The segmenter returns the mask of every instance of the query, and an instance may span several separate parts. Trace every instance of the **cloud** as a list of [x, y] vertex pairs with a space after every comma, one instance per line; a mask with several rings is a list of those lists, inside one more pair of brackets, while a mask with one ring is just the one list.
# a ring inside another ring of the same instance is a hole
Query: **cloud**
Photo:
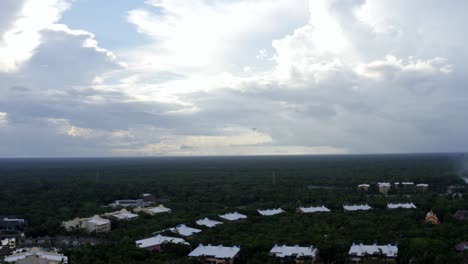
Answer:
[[0, 127], [4, 126], [7, 123], [8, 119], [7, 121], [8, 114], [5, 112], [0, 112]]
[[[126, 19], [142, 34], [150, 38], [152, 42], [111, 52], [98, 44], [99, 36], [60, 24], [60, 15], [71, 5], [64, 1], [49, 1], [39, 8], [50, 13], [47, 19], [36, 14], [24, 15], [23, 6], [7, 0], [10, 16], [0, 19], [0, 32], [12, 32], [19, 20], [40, 18], [41, 23], [24, 31], [35, 37], [34, 48], [18, 49], [20, 56], [4, 59], [0, 73], [0, 110], [6, 113], [0, 133], [0, 155], [31, 156], [193, 155], [306, 154], [458, 151], [468, 148], [465, 139], [467, 132], [465, 108], [468, 100], [465, 87], [467, 50], [462, 44], [466, 42], [465, 29], [459, 27], [466, 21], [461, 0], [454, 3], [392, 0], [300, 1], [222, 1], [178, 1], [152, 0], [137, 9], [129, 10]], [[444, 19], [447, 13], [452, 14], [450, 20]]]
[[[0, 31], [1, 35], [0, 48], [0, 72], [16, 71], [21, 65], [32, 57], [36, 48], [41, 44], [41, 31], [52, 25], [60, 19], [60, 14], [69, 7], [69, 3], [65, 0], [23, 1], [17, 1], [16, 5], [9, 0], [5, 0], [0, 5], [5, 13], [11, 12], [9, 17], [3, 18], [4, 22], [0, 22]], [[2, 24], [7, 26], [8, 29], [2, 31]], [[17, 14], [12, 16], [11, 14]]]

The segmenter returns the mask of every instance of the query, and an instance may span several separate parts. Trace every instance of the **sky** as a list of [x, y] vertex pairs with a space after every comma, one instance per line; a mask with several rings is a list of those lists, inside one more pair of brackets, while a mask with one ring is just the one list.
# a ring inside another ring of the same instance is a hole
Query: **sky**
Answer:
[[431, 0], [228, 0], [2, 0], [0, 23], [0, 157], [83, 157], [116, 156], [240, 155], [337, 154], [459, 152], [468, 150], [468, 52], [467, 3], [463, 0], [443, 1]]

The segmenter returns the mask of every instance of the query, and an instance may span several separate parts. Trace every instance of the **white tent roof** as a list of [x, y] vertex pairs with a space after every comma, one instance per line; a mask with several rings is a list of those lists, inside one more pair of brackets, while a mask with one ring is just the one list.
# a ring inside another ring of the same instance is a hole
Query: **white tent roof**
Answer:
[[344, 210], [349, 211], [367, 210], [371, 210], [372, 209], [369, 205], [365, 204], [367, 205], [345, 205], [343, 206]]
[[264, 216], [270, 216], [275, 215], [286, 212], [280, 208], [277, 209], [271, 209], [261, 210], [257, 210], [259, 214], [263, 215]]
[[148, 208], [148, 212], [149, 211], [156, 214], [159, 213], [164, 213], [169, 212], [172, 210], [168, 208], [161, 204], [157, 207]]
[[323, 206], [315, 207], [299, 207], [299, 210], [304, 213], [308, 213], [323, 212], [330, 212], [331, 210], [322, 205]]
[[196, 249], [191, 252], [188, 256], [193, 257], [200, 257], [205, 256], [212, 257], [220, 259], [229, 259], [233, 258], [237, 255], [240, 250], [241, 249], [237, 246], [231, 247], [225, 247], [220, 245], [218, 246], [207, 245], [207, 246], [200, 244]]
[[379, 181], [378, 186], [391, 186], [391, 183], [387, 182], [380, 182]]
[[13, 255], [5, 257], [4, 261], [7, 262], [14, 262], [25, 259], [30, 256], [36, 256], [37, 258], [46, 260], [50, 261], [54, 261], [58, 262], [63, 261], [63, 263], [68, 263], [68, 257], [64, 256], [64, 255], [52, 252], [47, 252], [42, 250], [38, 248], [31, 248], [26, 251], [27, 252], [22, 252], [14, 253]]
[[171, 232], [179, 234], [183, 236], [190, 236], [196, 233], [198, 233], [202, 231], [202, 230], [194, 228], [189, 227], [183, 224], [179, 225], [174, 228], [170, 228], [170, 230]]
[[98, 225], [105, 225], [110, 224], [110, 220], [99, 217], [101, 216], [96, 215], [92, 217], [87, 220], [88, 222]]
[[421, 184], [417, 184], [416, 186], [421, 187], [427, 187], [430, 185], [423, 183], [419, 183]]
[[412, 203], [399, 203], [395, 204], [391, 203], [388, 203], [387, 206], [387, 208], [392, 209], [403, 208], [407, 209], [416, 208], [416, 206]]
[[131, 213], [127, 212], [129, 213], [120, 213], [114, 214], [112, 215], [120, 220], [124, 220], [136, 218], [139, 216], [136, 214]]
[[205, 218], [203, 219], [198, 220], [197, 219], [196, 224], [202, 226], [213, 227], [217, 225], [222, 224], [222, 222], [211, 220], [207, 218]]
[[247, 216], [239, 213], [238, 212], [234, 212], [232, 213], [228, 213], [223, 215], [219, 215], [219, 217], [220, 217], [227, 220], [231, 221], [240, 220], [238, 219], [243, 219], [247, 218]]
[[136, 245], [140, 248], [145, 248], [160, 245], [165, 243], [184, 244], [188, 245], [188, 244], [184, 239], [180, 238], [170, 237], [159, 235], [153, 237], [135, 241]]
[[298, 258], [303, 257], [313, 257], [317, 254], [317, 250], [316, 248], [312, 246], [308, 247], [299, 247], [298, 245], [294, 246], [285, 246], [287, 245], [279, 246], [275, 245], [270, 251], [270, 254], [280, 258], [289, 257], [294, 257]]
[[370, 187], [370, 185], [368, 184], [360, 184], [356, 187]]
[[402, 182], [403, 185], [412, 185], [415, 183], [413, 182]]
[[398, 247], [395, 245], [375, 245], [377, 244], [372, 245], [354, 244], [354, 242], [349, 251], [349, 255], [359, 256], [372, 255], [377, 255], [381, 253], [386, 256], [389, 257], [396, 257], [398, 254]]

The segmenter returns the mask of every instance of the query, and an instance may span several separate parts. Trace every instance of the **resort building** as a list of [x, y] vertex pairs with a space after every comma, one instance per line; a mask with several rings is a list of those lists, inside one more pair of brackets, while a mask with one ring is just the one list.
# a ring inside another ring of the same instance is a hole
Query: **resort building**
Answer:
[[98, 233], [109, 232], [111, 229], [111, 221], [107, 219], [101, 218], [100, 216], [96, 215], [95, 216], [88, 218], [76, 218], [72, 220], [62, 222], [62, 226], [68, 231], [72, 231], [80, 229], [84, 229], [89, 233]]
[[222, 222], [211, 220], [207, 218], [202, 219], [198, 220], [196, 222], [197, 225], [204, 226], [211, 228], [217, 225], [223, 224], [222, 223]]
[[234, 213], [227, 213], [223, 215], [219, 215], [219, 217], [229, 221], [235, 221], [241, 219], [245, 219], [248, 217], [245, 215], [241, 214], [237, 212], [232, 212]]
[[395, 203], [397, 204], [392, 203], [388, 203], [387, 206], [388, 209], [396, 209], [400, 208], [407, 209], [414, 209], [417, 207], [412, 203]]
[[462, 252], [468, 251], [468, 241], [463, 241], [465, 242], [462, 242], [456, 245], [455, 248], [457, 251]]
[[391, 188], [391, 184], [386, 182], [381, 182], [383, 183], [378, 183], [379, 192], [383, 194], [387, 194], [388, 192]]
[[236, 246], [232, 247], [216, 246], [209, 245], [205, 246], [201, 244], [187, 256], [199, 259], [202, 263], [211, 264], [233, 264], [235, 259], [237, 258], [241, 247]]
[[468, 220], [468, 210], [458, 210], [454, 213], [453, 218], [460, 221], [467, 220]]
[[263, 216], [271, 216], [279, 214], [286, 212], [280, 208], [276, 209], [257, 210], [258, 213]]
[[30, 248], [28, 249], [23, 249], [16, 252], [9, 256], [5, 257], [4, 262], [8, 263], [23, 264], [68, 264], [68, 257], [65, 256], [56, 252], [45, 251], [39, 248]]
[[8, 238], [0, 239], [0, 247], [2, 247], [15, 248], [16, 246], [16, 238], [12, 237], [14, 238]]
[[151, 194], [146, 194], [148, 193], [144, 194], [141, 195], [143, 202], [151, 203], [155, 203], [156, 202], [156, 198]]
[[134, 214], [128, 211], [128, 210], [124, 208], [118, 211], [104, 214], [104, 216], [107, 216], [114, 217], [118, 220], [129, 220], [131, 219], [138, 218], [138, 215], [136, 214]]
[[436, 224], [440, 224], [440, 222], [437, 217], [435, 213], [431, 210], [431, 211], [427, 213], [425, 221], [426, 221], [426, 223]]
[[361, 184], [357, 186], [358, 190], [363, 191], [368, 191], [368, 190], [370, 186], [369, 184]]
[[160, 235], [156, 235], [156, 236], [149, 238], [138, 240], [135, 242], [138, 248], [144, 249], [152, 251], [161, 251], [161, 245], [168, 243], [190, 245], [185, 240], [181, 238], [169, 237]]
[[147, 207], [153, 204], [153, 202], [146, 202], [142, 199], [130, 200], [132, 199], [127, 199], [125, 200], [117, 200], [110, 204], [109, 205], [110, 207], [117, 208], [124, 208], [131, 207], [129, 208], [143, 207]]
[[424, 183], [419, 183], [421, 184], [417, 184], [416, 187], [418, 191], [425, 192], [427, 191], [429, 185]]
[[326, 207], [322, 205], [323, 206], [315, 207], [300, 207], [296, 210], [301, 213], [308, 213], [325, 212], [330, 212], [331, 210]]
[[301, 247], [297, 245], [293, 246], [288, 246], [284, 245], [280, 246], [276, 245], [270, 250], [270, 255], [283, 261], [289, 261], [293, 260], [297, 263], [302, 263], [307, 260], [307, 263], [315, 263], [317, 260], [318, 251], [315, 247], [311, 246], [307, 247]]
[[178, 234], [182, 236], [188, 237], [193, 235], [193, 234], [201, 232], [202, 230], [194, 228], [189, 227], [183, 224], [182, 224], [170, 229], [169, 230], [174, 233]]
[[15, 231], [21, 231], [26, 227], [27, 223], [24, 219], [18, 218], [15, 216], [0, 216], [0, 231], [2, 230]]
[[16, 238], [3, 238], [5, 239], [0, 239], [0, 258], [1, 260], [3, 256], [10, 255], [12, 251], [16, 248]]
[[145, 207], [147, 208], [138, 207], [134, 209], [133, 208], [133, 212], [137, 213], [141, 212], [146, 213], [150, 215], [153, 215], [163, 213], [170, 213], [172, 210], [169, 208], [168, 208], [161, 204], [162, 205], [160, 205], [156, 207]]
[[366, 204], [364, 205], [344, 205], [343, 207], [345, 211], [358, 211], [362, 210], [365, 211], [373, 209], [368, 205]]
[[394, 261], [398, 254], [398, 249], [397, 245], [375, 245], [377, 244], [369, 245], [357, 244], [353, 243], [350, 249], [348, 255], [349, 253], [351, 263], [361, 263], [364, 259], [368, 258], [375, 259], [383, 259], [386, 261]]

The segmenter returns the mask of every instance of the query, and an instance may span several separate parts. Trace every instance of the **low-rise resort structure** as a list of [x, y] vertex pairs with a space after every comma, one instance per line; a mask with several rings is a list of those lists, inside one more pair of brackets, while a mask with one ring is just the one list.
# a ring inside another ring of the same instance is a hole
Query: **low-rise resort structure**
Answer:
[[248, 217], [245, 215], [241, 214], [237, 212], [232, 212], [234, 213], [228, 213], [221, 215], [219, 215], [219, 217], [229, 221], [234, 221], [242, 219], [246, 219]]
[[18, 250], [14, 253], [4, 258], [4, 263], [27, 264], [68, 264], [68, 257], [61, 254], [57, 253], [57, 251], [46, 251], [42, 249], [38, 248], [29, 248], [27, 249], [22, 249]]
[[296, 210], [301, 213], [309, 213], [326, 212], [331, 212], [331, 210], [326, 207], [323, 204], [322, 206], [314, 207], [300, 207]]
[[276, 209], [257, 210], [258, 213], [263, 216], [271, 216], [279, 214], [286, 212], [280, 208]]
[[360, 184], [357, 186], [358, 190], [363, 191], [368, 191], [368, 190], [370, 186], [369, 184]]
[[388, 209], [397, 209], [401, 208], [406, 209], [414, 209], [417, 207], [412, 203], [395, 203], [397, 204], [392, 203], [388, 203], [387, 206]]
[[431, 211], [427, 213], [425, 221], [426, 223], [435, 224], [440, 224], [440, 222], [436, 214], [431, 210]]
[[417, 184], [416, 187], [418, 191], [425, 192], [427, 191], [429, 185], [424, 183], [419, 183], [421, 184]]
[[364, 205], [344, 205], [343, 207], [345, 211], [361, 211], [359, 210], [365, 211], [370, 210], [373, 208], [366, 204]]
[[136, 218], [138, 218], [138, 215], [136, 214], [134, 214], [128, 211], [127, 209], [123, 208], [121, 210], [109, 213], [103, 214], [103, 216], [115, 217], [118, 220], [128, 220]]
[[127, 208], [146, 207], [150, 206], [154, 203], [153, 202], [145, 201], [142, 199], [130, 200], [132, 199], [127, 199], [125, 200], [116, 200], [108, 206], [115, 208]]
[[284, 245], [280, 246], [276, 245], [270, 250], [270, 255], [281, 260], [282, 262], [287, 261], [293, 261], [297, 263], [303, 263], [307, 260], [307, 263], [314, 263], [317, 261], [318, 251], [315, 247], [311, 246], [305, 247], [301, 247], [297, 245], [293, 246], [288, 246]]
[[230, 247], [221, 246], [221, 245], [215, 246], [209, 245], [205, 246], [201, 244], [191, 252], [187, 255], [192, 258], [195, 258], [199, 260], [203, 263], [210, 264], [234, 264], [235, 260], [238, 256], [241, 247], [236, 246]]
[[374, 259], [378, 259], [381, 261], [395, 261], [398, 255], [398, 249], [397, 245], [390, 245], [392, 244], [384, 245], [376, 245], [378, 244], [369, 245], [357, 244], [353, 243], [349, 251], [350, 263], [359, 263], [363, 262], [366, 258]]
[[161, 245], [166, 244], [172, 243], [173, 244], [179, 244], [190, 245], [184, 239], [180, 238], [163, 236], [161, 235], [156, 235], [156, 236], [140, 240], [135, 241], [137, 247], [148, 250], [153, 251], [161, 251]]
[[142, 212], [147, 214], [152, 215], [163, 213], [171, 213], [172, 209], [168, 208], [161, 204], [162, 205], [160, 205], [156, 207], [138, 207], [132, 210], [136, 213]]
[[387, 194], [391, 188], [391, 184], [387, 182], [379, 182], [378, 184], [379, 192], [383, 194]]
[[460, 221], [468, 220], [468, 210], [458, 210], [453, 214], [453, 218]]
[[98, 233], [109, 232], [111, 229], [111, 221], [107, 219], [105, 219], [97, 215], [94, 216], [89, 218], [76, 218], [72, 220], [62, 222], [62, 226], [68, 231], [73, 231], [77, 230], [82, 229], [86, 230], [86, 232], [91, 233]]
[[202, 230], [194, 228], [189, 227], [183, 224], [182, 224], [170, 229], [169, 230], [174, 233], [178, 234], [182, 236], [189, 237], [193, 235], [193, 234], [200, 233]]
[[196, 224], [200, 226], [205, 226], [210, 228], [215, 226], [218, 225], [222, 224], [223, 223], [218, 221], [207, 219], [209, 218], [206, 218], [202, 219], [198, 220], [197, 219]]
[[0, 231], [21, 231], [26, 227], [27, 223], [25, 219], [22, 219], [15, 216], [0, 216]]

